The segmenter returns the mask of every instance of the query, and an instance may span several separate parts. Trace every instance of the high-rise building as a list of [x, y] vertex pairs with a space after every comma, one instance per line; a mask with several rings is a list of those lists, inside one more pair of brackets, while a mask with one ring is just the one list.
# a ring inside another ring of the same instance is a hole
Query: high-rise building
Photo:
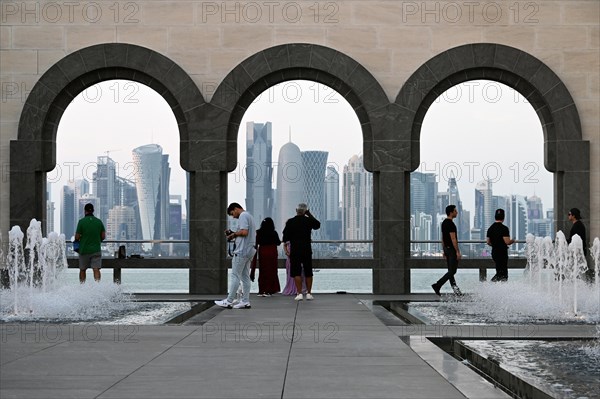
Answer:
[[[328, 152], [324, 151], [302, 151], [301, 155], [303, 167], [303, 177], [304, 185], [302, 201], [306, 203], [312, 214], [319, 220], [324, 220], [326, 214], [325, 199], [325, 180]], [[325, 229], [320, 229], [313, 232], [312, 237], [316, 240], [321, 240], [326, 238]]]
[[[525, 240], [528, 229], [527, 202], [526, 197], [519, 195], [511, 195], [511, 214], [509, 227], [512, 237], [517, 240]], [[522, 250], [526, 244], [521, 243], [513, 243], [513, 249], [518, 250]]]
[[279, 154], [277, 169], [276, 208], [274, 221], [277, 230], [281, 233], [287, 220], [296, 215], [295, 210], [298, 204], [304, 196], [304, 179], [303, 164], [301, 152], [298, 146], [290, 141], [281, 147]]
[[119, 194], [117, 188], [116, 163], [109, 156], [97, 156], [97, 171], [93, 174], [92, 189], [92, 194], [100, 200], [100, 204], [98, 209], [95, 209], [95, 216], [103, 220], [107, 220], [108, 216], [108, 212], [111, 208], [119, 203]]
[[438, 190], [437, 176], [433, 173], [412, 172], [411, 175], [411, 187], [410, 185], [411, 194], [410, 198], [411, 214], [416, 215], [420, 212], [425, 214], [434, 215], [438, 212], [436, 205]]
[[[437, 176], [433, 173], [412, 172], [410, 178], [410, 211], [414, 221], [415, 235], [417, 241], [426, 240], [422, 237], [428, 236], [427, 240], [431, 240], [435, 239], [439, 236], [438, 227], [433, 224], [438, 212], [438, 189]], [[422, 243], [415, 246], [422, 251], [429, 250], [429, 246]], [[430, 215], [429, 223], [425, 225], [421, 222], [423, 220], [423, 215]], [[425, 232], [421, 231], [429, 225], [429, 231]]]
[[[162, 147], [156, 144], [149, 144], [133, 149], [133, 158], [136, 169], [135, 179], [139, 209], [142, 234], [142, 239], [165, 239], [167, 232], [169, 201], [169, 185], [170, 169], [168, 163], [168, 155], [162, 155]], [[147, 244], [143, 247], [148, 250], [152, 246]]]
[[[454, 221], [457, 227], [457, 237], [459, 241], [470, 240], [470, 212], [464, 209], [460, 196], [458, 186], [455, 178], [451, 177], [448, 181], [448, 189], [447, 193], [448, 203], [443, 208], [439, 208], [439, 212], [445, 217], [445, 207], [450, 204], [456, 205], [458, 211], [458, 215], [455, 221]], [[434, 240], [439, 240], [441, 236], [441, 229], [439, 225], [433, 227], [435, 227], [437, 233], [432, 236]]]
[[66, 240], [70, 240], [74, 237], [76, 225], [76, 221], [75, 192], [74, 188], [69, 186], [63, 186], [61, 193], [60, 211], [61, 227], [60, 232], [65, 235]]
[[[90, 185], [88, 181], [84, 179], [76, 179], [73, 184], [74, 186], [74, 191], [75, 199], [76, 201], [84, 195], [89, 193], [90, 191]], [[76, 219], [78, 219], [78, 215], [76, 215]]]
[[479, 229], [483, 232], [487, 232], [487, 230], [494, 221], [493, 197], [492, 192], [492, 182], [488, 180], [477, 182], [475, 190], [475, 204], [474, 227], [475, 229]]
[[182, 240], [182, 199], [181, 195], [170, 195], [169, 214], [169, 238], [176, 240]]
[[339, 191], [339, 173], [334, 165], [330, 165], [326, 167], [325, 182], [325, 213], [323, 216], [323, 220], [340, 220]]
[[55, 217], [55, 204], [52, 200], [51, 195], [51, 183], [47, 181], [46, 186], [46, 234], [50, 233], [55, 231], [54, 215]]
[[325, 204], [324, 229], [326, 238], [332, 240], [341, 240], [343, 236], [342, 233], [342, 229], [341, 212], [339, 198], [339, 173], [334, 165], [329, 165], [326, 170], [325, 181]]
[[273, 217], [274, 199], [274, 195], [272, 185], [272, 126], [271, 122], [261, 123], [247, 122], [246, 129], [246, 164], [245, 169], [246, 191], [246, 208], [259, 223], [266, 217]]
[[342, 222], [344, 237], [345, 240], [368, 240], [373, 238], [373, 204], [372, 200], [373, 184], [372, 174], [368, 172], [364, 169], [363, 160], [362, 156], [353, 155], [344, 167], [343, 174], [343, 215]]
[[116, 205], [109, 210], [109, 215], [106, 221], [106, 230], [107, 240], [129, 240], [137, 238], [137, 218], [133, 207]]
[[[543, 206], [541, 198], [540, 198], [535, 195], [527, 198], [527, 212], [528, 220], [532, 221], [535, 220], [539, 220], [544, 219]], [[532, 229], [533, 225], [528, 225], [528, 232], [534, 234]]]

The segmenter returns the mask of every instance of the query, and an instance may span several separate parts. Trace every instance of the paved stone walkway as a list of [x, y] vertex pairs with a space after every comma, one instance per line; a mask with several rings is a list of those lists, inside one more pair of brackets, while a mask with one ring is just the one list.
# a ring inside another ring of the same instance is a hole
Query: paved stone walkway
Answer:
[[402, 322], [388, 315], [390, 328], [374, 314], [385, 313], [354, 295], [317, 295], [314, 301], [295, 302], [289, 297], [252, 298], [252, 310], [227, 310], [214, 307], [180, 325], [141, 326], [75, 324], [0, 324], [1, 341], [0, 398], [9, 398], [268, 398], [503, 398], [507, 396], [466, 367], [424, 339], [398, 337]]

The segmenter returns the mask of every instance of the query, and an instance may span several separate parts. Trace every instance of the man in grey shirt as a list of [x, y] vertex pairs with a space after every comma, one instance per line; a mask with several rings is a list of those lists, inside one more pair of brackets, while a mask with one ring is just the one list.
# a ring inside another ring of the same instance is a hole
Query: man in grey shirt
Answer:
[[[250, 275], [250, 269], [251, 261], [256, 251], [255, 249], [256, 231], [254, 221], [252, 215], [248, 212], [244, 210], [240, 204], [234, 202], [229, 205], [227, 209], [227, 214], [232, 217], [238, 219], [238, 230], [234, 232], [232, 231], [226, 231], [228, 241], [235, 240], [235, 248], [233, 252], [231, 280], [229, 286], [228, 298], [218, 301], [214, 301], [216, 305], [227, 308], [243, 309], [247, 309], [251, 308], [249, 297], [251, 284]], [[241, 280], [242, 284], [243, 295], [240, 303], [233, 303]]]

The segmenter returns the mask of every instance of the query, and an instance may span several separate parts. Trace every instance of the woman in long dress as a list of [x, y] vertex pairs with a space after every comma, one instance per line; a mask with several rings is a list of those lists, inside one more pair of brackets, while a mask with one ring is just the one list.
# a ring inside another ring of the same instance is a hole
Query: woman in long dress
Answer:
[[[294, 295], [294, 296], [298, 294], [294, 278], [290, 276], [290, 270], [291, 264], [289, 255], [286, 259], [286, 284], [282, 293], [284, 295]], [[304, 271], [302, 270], [302, 282], [303, 292], [301, 293], [306, 293], [306, 283], [304, 277]], [[288, 241], [284, 245], [290, 246], [291, 245]]]
[[[278, 260], [278, 252], [277, 248], [281, 243], [279, 236], [275, 229], [274, 223], [272, 219], [268, 217], [261, 222], [261, 226], [256, 232], [257, 260], [259, 271], [258, 283], [259, 287], [259, 296], [269, 296], [281, 291], [277, 272]], [[255, 272], [252, 269], [252, 274]]]

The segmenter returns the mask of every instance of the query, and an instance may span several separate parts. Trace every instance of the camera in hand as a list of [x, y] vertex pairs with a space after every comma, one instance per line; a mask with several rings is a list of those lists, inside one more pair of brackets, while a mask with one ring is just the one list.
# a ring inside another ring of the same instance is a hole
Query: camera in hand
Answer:
[[[229, 229], [225, 231], [225, 232], [226, 237], [230, 237], [229, 236], [235, 233], [231, 230]], [[228, 241], [233, 241], [236, 239], [234, 238], [230, 239], [228, 238]]]

